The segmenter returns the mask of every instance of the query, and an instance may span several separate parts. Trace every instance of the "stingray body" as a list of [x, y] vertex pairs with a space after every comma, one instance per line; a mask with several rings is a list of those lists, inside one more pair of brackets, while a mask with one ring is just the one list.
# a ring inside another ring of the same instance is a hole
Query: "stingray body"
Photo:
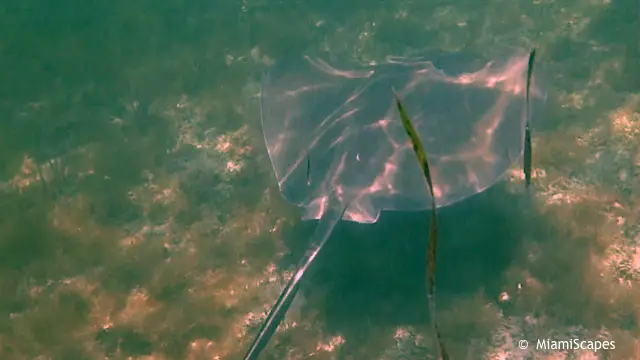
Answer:
[[[349, 202], [343, 219], [364, 223], [376, 222], [381, 210], [423, 210], [431, 207], [431, 200], [395, 106], [393, 88], [399, 94], [429, 156], [437, 206], [446, 206], [483, 191], [501, 178], [512, 163], [520, 158], [523, 148], [525, 119], [524, 102], [528, 54], [516, 55], [504, 61], [478, 61], [458, 52], [414, 57], [388, 57], [383, 63], [351, 69], [339, 68], [322, 60], [305, 56], [276, 65], [263, 78], [261, 111], [265, 141], [282, 194], [291, 203], [304, 208], [303, 219], [319, 219], [326, 212], [330, 193], [335, 192], [345, 205]], [[543, 102], [544, 96], [535, 80], [531, 91], [534, 111]]]
[[529, 55], [523, 52], [503, 61], [479, 61], [460, 53], [441, 53], [410, 57], [389, 57], [382, 63], [349, 68], [338, 67], [323, 60], [306, 56], [279, 63], [265, 74], [262, 81], [261, 112], [265, 142], [281, 192], [287, 201], [304, 209], [303, 219], [320, 219], [312, 246], [299, 264], [298, 269], [284, 289], [245, 356], [245, 360], [256, 359], [271, 337], [295, 296], [303, 276], [327, 241], [336, 223], [342, 219], [363, 223], [375, 223], [383, 210], [415, 211], [428, 209], [434, 203], [397, 109], [393, 91], [399, 95], [428, 157], [436, 206], [447, 206], [481, 192], [499, 180], [510, 166], [522, 156], [524, 145], [525, 127], [532, 122], [528, 115], [540, 113], [536, 109], [544, 102], [545, 97], [534, 77], [530, 89], [531, 110], [525, 112], [525, 96]]

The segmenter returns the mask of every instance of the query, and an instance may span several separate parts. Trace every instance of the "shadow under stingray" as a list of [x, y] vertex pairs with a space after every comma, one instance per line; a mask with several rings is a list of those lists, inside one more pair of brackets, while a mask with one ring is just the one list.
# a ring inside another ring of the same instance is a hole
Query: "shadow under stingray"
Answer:
[[[341, 221], [332, 234], [332, 238], [320, 255], [302, 286], [301, 291], [307, 300], [307, 306], [323, 306], [319, 309], [324, 324], [314, 324], [329, 333], [340, 333], [348, 340], [343, 347], [343, 354], [355, 353], [371, 345], [370, 331], [375, 328], [403, 325], [429, 326], [429, 318], [426, 285], [427, 252], [429, 221], [428, 212], [400, 212], [392, 211], [383, 213], [376, 224], [362, 224]], [[525, 234], [530, 238], [546, 228], [541, 215], [532, 211], [529, 197], [526, 193], [514, 194], [507, 192], [503, 181], [486, 191], [461, 202], [439, 210], [439, 237], [437, 257], [437, 306], [440, 311], [449, 308], [448, 304], [455, 298], [483, 289], [492, 297], [497, 297], [501, 290], [502, 274], [511, 264]], [[311, 239], [316, 222], [300, 222], [285, 238], [291, 252], [283, 261], [283, 267], [292, 268], [303, 255], [310, 242], [300, 239]]]

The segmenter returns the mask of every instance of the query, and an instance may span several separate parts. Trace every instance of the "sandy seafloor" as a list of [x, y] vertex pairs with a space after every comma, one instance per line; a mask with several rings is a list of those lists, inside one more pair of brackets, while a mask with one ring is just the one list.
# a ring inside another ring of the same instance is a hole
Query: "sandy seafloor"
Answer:
[[[300, 211], [280, 197], [261, 135], [258, 97], [260, 75], [271, 61], [304, 52], [367, 61], [420, 49], [459, 50], [487, 58], [500, 58], [508, 48], [538, 48], [538, 67], [546, 76], [547, 105], [534, 134], [534, 186], [527, 196], [517, 164], [503, 181], [482, 194], [442, 211], [438, 274], [438, 318], [451, 359], [640, 359], [640, 84], [638, 0], [339, 1], [249, 0], [70, 1], [4, 0], [0, 8], [0, 359], [240, 359], [313, 233], [313, 223], [300, 222]], [[426, 213], [387, 215], [373, 226], [342, 225], [265, 354], [263, 359], [412, 359], [435, 358], [425, 292]], [[540, 351], [532, 348], [537, 339], [566, 340], [615, 340], [615, 351]], [[520, 340], [530, 341], [529, 350], [519, 349]]]

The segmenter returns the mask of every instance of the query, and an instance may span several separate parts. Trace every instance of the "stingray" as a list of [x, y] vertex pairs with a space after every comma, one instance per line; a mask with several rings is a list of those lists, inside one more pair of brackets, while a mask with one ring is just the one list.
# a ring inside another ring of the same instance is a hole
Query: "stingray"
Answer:
[[[341, 220], [363, 223], [375, 223], [383, 211], [417, 211], [454, 204], [482, 192], [500, 180], [514, 162], [521, 158], [531, 122], [546, 97], [535, 77], [531, 84], [531, 104], [525, 100], [529, 55], [523, 52], [502, 61], [483, 61], [458, 52], [448, 53], [426, 53], [410, 57], [389, 56], [380, 63], [339, 67], [322, 59], [304, 56], [279, 62], [262, 76], [261, 115], [265, 142], [281, 194], [288, 202], [302, 208], [302, 220], [320, 220], [314, 235], [313, 244], [300, 263], [298, 269], [281, 294], [244, 358], [255, 359], [271, 338], [296, 294], [302, 278], [328, 240], [336, 224]], [[394, 95], [399, 96], [429, 159], [432, 193], [425, 184], [425, 177], [417, 163], [413, 147], [401, 120]]]

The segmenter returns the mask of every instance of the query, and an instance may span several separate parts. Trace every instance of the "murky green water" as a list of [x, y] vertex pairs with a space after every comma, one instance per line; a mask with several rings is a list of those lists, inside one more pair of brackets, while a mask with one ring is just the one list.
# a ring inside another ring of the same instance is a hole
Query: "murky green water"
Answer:
[[[281, 200], [262, 140], [257, 99], [259, 76], [270, 62], [300, 53], [365, 61], [422, 49], [460, 50], [486, 58], [500, 58], [511, 49], [538, 47], [538, 67], [546, 76], [548, 99], [544, 120], [538, 125], [534, 140], [536, 179], [531, 198], [526, 197], [518, 171], [489, 191], [442, 212], [438, 275], [438, 318], [452, 359], [640, 359], [640, 154], [640, 57], [638, 47], [638, 3], [632, 0], [528, 1], [241, 1], [74, 1], [6, 0], [0, 4], [0, 340], [0, 359], [240, 359], [304, 248], [315, 224], [299, 221], [299, 210]], [[435, 354], [425, 293], [426, 213], [391, 213], [373, 225], [342, 224], [284, 324], [263, 359], [421, 359]], [[615, 340], [615, 350], [535, 351], [536, 339], [566, 340]], [[518, 349], [520, 340], [529, 340], [529, 350]]]

